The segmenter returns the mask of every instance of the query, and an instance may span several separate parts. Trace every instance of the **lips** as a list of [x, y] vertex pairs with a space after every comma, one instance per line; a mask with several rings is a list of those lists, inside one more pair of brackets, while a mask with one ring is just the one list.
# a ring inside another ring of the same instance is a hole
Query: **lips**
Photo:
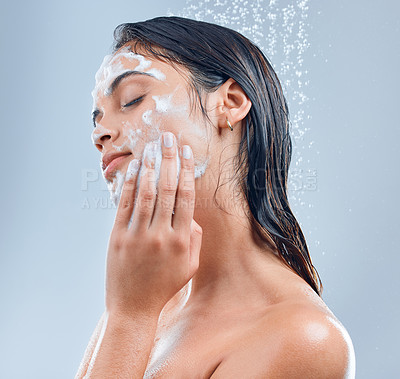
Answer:
[[129, 152], [113, 152], [115, 153], [110, 152], [110, 153], [105, 154], [102, 160], [102, 167], [103, 173], [106, 179], [108, 179], [111, 174], [115, 171], [120, 164], [122, 162], [129, 156], [132, 154]]

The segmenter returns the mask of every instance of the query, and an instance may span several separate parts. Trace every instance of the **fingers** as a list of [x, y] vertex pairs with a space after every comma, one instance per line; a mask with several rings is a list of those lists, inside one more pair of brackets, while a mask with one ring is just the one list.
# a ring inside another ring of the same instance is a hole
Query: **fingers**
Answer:
[[137, 183], [137, 175], [140, 165], [140, 161], [134, 158], [129, 164], [127, 171], [123, 188], [121, 196], [116, 215], [114, 224], [116, 228], [124, 228], [128, 227], [128, 224], [131, 217], [134, 206]]
[[[187, 145], [183, 146], [180, 160], [181, 166], [179, 170], [176, 141], [175, 136], [169, 132], [165, 132], [162, 138], [162, 157], [160, 171], [160, 177], [158, 181], [158, 189], [156, 190], [157, 181], [155, 168], [157, 151], [159, 147], [156, 141], [147, 145], [143, 153], [144, 161], [142, 171], [140, 174], [140, 184], [138, 188], [138, 194], [132, 218], [132, 227], [136, 230], [147, 230], [152, 225], [156, 228], [168, 225], [177, 230], [182, 230], [186, 235], [190, 234], [190, 227], [193, 216], [194, 210], [195, 187], [193, 154], [191, 148]], [[177, 180], [178, 172], [179, 171], [179, 183]], [[175, 206], [175, 215], [172, 214]]]
[[167, 132], [163, 134], [162, 143], [162, 158], [157, 193], [157, 199], [152, 224], [156, 227], [163, 225], [171, 226], [172, 216], [173, 209], [174, 209], [177, 185], [177, 174], [178, 170], [177, 163], [177, 151], [175, 137], [172, 133]]
[[140, 176], [140, 181], [137, 198], [132, 219], [132, 228], [138, 232], [147, 230], [149, 227], [152, 219], [156, 197], [156, 177], [155, 166], [157, 150], [157, 142], [153, 142], [146, 145], [143, 155], [143, 165]]
[[181, 162], [181, 166], [178, 186], [176, 198], [175, 213], [173, 219], [173, 228], [176, 230], [181, 230], [186, 233], [190, 233], [190, 227], [194, 212], [195, 192], [194, 163], [192, 150], [189, 145], [185, 145], [182, 147]]

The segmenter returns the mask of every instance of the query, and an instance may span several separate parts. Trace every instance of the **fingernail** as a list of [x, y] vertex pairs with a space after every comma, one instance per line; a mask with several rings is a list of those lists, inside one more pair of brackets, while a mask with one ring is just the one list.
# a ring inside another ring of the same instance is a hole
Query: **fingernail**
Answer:
[[173, 145], [173, 134], [170, 132], [166, 132], [163, 137], [164, 146], [168, 148], [171, 148]]
[[182, 154], [185, 159], [190, 159], [192, 155], [192, 151], [190, 147], [191, 146], [185, 145], [183, 147]]
[[133, 159], [129, 164], [126, 174], [126, 176], [125, 180], [127, 181], [133, 178], [137, 173], [139, 169], [140, 165], [140, 161], [137, 159]]

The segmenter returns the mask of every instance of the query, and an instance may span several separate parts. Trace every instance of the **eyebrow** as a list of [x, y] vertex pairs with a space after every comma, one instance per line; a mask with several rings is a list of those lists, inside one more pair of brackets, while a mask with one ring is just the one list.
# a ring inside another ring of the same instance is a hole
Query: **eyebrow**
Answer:
[[139, 75], [151, 77], [155, 78], [154, 77], [154, 75], [149, 73], [138, 71], [131, 70], [125, 72], [121, 74], [115, 78], [110, 86], [106, 91], [107, 96], [108, 96], [112, 95], [122, 80], [126, 78], [127, 77]]
[[[153, 74], [139, 71], [130, 70], [123, 73], [118, 76], [114, 79], [112, 83], [109, 87], [105, 92], [107, 96], [111, 96], [116, 89], [119, 85], [121, 81], [127, 77], [134, 76], [138, 75], [151, 77], [156, 79], [154, 75]], [[99, 108], [92, 111], [92, 117], [93, 125], [96, 126], [95, 121], [100, 112]]]

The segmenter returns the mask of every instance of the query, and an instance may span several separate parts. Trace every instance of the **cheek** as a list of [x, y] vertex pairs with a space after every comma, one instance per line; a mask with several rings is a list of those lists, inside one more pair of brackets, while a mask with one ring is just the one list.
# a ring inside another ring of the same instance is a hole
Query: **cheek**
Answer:
[[190, 106], [189, 102], [186, 98], [178, 102], [173, 102], [176, 90], [172, 93], [156, 96], [152, 96], [152, 102], [146, 107], [139, 112], [135, 113], [135, 120], [122, 122], [122, 129], [124, 138], [122, 146], [113, 146], [118, 150], [128, 147], [132, 151], [136, 158], [141, 159], [146, 145], [148, 142], [161, 140], [162, 131], [170, 131], [177, 137], [178, 148], [186, 144], [190, 145], [193, 151], [195, 166], [195, 178], [199, 177], [203, 175], [208, 165], [210, 158], [207, 150], [208, 142], [206, 124], [201, 116], [196, 121], [190, 113]]
[[192, 120], [192, 116], [190, 113], [190, 106], [189, 99], [181, 93], [177, 93], [180, 88], [179, 85], [172, 93], [151, 97], [154, 102], [152, 109], [144, 112], [142, 118], [143, 122], [151, 128], [155, 129], [160, 133], [165, 130], [169, 130], [175, 134], [179, 142], [182, 136], [186, 136], [186, 139], [192, 143], [196, 144], [195, 137], [202, 140], [206, 139], [206, 132], [205, 127]]
[[142, 119], [143, 123], [147, 126], [151, 126], [152, 124], [152, 116], [153, 110], [146, 110], [142, 115]]
[[171, 129], [171, 125], [174, 125], [172, 115], [177, 113], [179, 109], [172, 104], [172, 100], [173, 94], [166, 94], [168, 95], [157, 96], [153, 96], [150, 102], [147, 103], [147, 107], [142, 108], [140, 112], [136, 112], [133, 120], [123, 122], [122, 128], [124, 139], [124, 143], [129, 145], [132, 150], [143, 151], [144, 145], [148, 142], [158, 140], [164, 130], [170, 130], [176, 134], [176, 130]]

